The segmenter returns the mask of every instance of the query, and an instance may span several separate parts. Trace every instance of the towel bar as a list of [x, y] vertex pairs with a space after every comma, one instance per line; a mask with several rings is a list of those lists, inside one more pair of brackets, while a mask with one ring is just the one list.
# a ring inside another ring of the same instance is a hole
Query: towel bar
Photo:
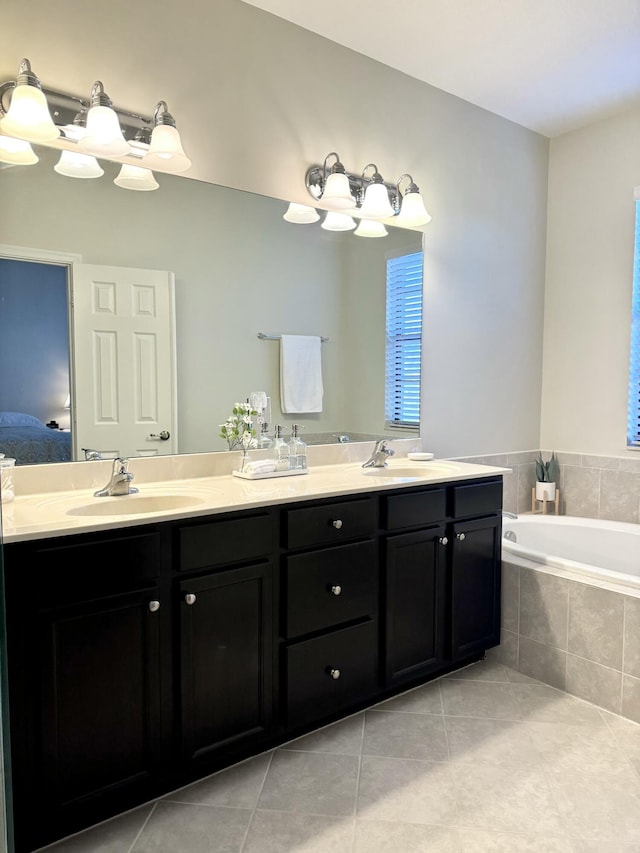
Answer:
[[[257, 337], [262, 340], [280, 340], [282, 335], [273, 334], [269, 334], [262, 332], [258, 332]], [[326, 342], [330, 341], [330, 337], [320, 337], [321, 342]]]

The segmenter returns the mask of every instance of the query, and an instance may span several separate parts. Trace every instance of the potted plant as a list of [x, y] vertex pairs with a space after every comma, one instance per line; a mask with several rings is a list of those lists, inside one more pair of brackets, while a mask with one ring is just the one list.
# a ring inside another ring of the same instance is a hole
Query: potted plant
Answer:
[[546, 462], [540, 452], [535, 462], [536, 472], [536, 500], [541, 501], [554, 501], [555, 497], [557, 480], [559, 473], [559, 464], [555, 452], [552, 452], [551, 456]]

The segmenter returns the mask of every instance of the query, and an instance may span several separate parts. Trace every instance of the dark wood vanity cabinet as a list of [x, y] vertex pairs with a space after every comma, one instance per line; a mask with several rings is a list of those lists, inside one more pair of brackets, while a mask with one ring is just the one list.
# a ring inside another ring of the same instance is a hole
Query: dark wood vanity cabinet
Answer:
[[484, 480], [370, 493], [5, 545], [4, 557], [15, 850], [25, 853], [197, 779], [234, 762], [472, 660], [499, 642], [501, 477]]

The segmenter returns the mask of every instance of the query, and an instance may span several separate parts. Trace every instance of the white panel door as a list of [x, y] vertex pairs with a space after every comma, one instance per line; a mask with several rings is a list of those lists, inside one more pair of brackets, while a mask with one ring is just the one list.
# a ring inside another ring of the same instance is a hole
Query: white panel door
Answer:
[[174, 277], [173, 272], [81, 264], [73, 265], [72, 288], [72, 323], [74, 410], [75, 421], [73, 427], [75, 459], [85, 459], [85, 449], [97, 451], [104, 457], [129, 457], [178, 453], [174, 294]]

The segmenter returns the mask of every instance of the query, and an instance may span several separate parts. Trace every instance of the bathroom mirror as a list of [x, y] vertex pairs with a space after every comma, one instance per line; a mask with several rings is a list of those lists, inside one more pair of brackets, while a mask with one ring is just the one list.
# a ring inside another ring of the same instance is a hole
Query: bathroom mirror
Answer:
[[[296, 226], [282, 219], [287, 202], [181, 177], [156, 174], [160, 188], [151, 192], [133, 192], [113, 185], [120, 166], [101, 161], [105, 173], [101, 178], [81, 180], [58, 175], [53, 168], [61, 153], [38, 147], [39, 164], [0, 168], [0, 244], [80, 255], [83, 263], [173, 271], [175, 278], [178, 452], [189, 453], [228, 449], [218, 436], [219, 426], [231, 412], [234, 402], [246, 399], [252, 391], [264, 391], [271, 397], [272, 425], [301, 423], [305, 436], [318, 443], [332, 443], [345, 434], [354, 440], [384, 435], [385, 279], [387, 257], [422, 250], [422, 233], [392, 227], [385, 238], [359, 238], [351, 232], [327, 232], [317, 223]], [[321, 335], [329, 340], [321, 345], [324, 394], [322, 414], [283, 415], [280, 409], [278, 340], [259, 340], [258, 333]], [[63, 407], [67, 390], [64, 377], [37, 416], [67, 426], [73, 413]], [[32, 303], [22, 306], [21, 321], [29, 325]], [[398, 437], [412, 434], [393, 431], [385, 434]], [[81, 408], [87, 402], [77, 398], [72, 404]]]

